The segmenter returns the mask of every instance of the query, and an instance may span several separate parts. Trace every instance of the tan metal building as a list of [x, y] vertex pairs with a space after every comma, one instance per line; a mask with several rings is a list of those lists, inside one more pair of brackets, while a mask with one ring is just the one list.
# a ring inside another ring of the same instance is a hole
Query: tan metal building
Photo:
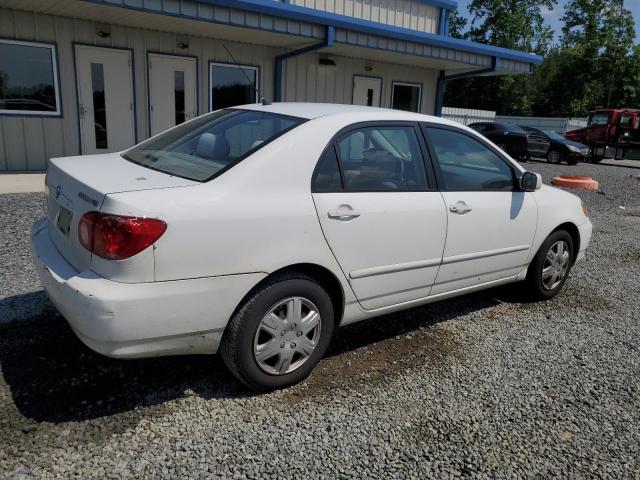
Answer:
[[447, 37], [448, 15], [456, 4], [450, 0], [101, 0], [0, 0], [0, 171], [44, 170], [49, 157], [122, 150], [156, 133], [208, 111], [261, 100], [353, 103], [440, 114], [445, 81], [462, 76], [528, 73], [541, 57]]

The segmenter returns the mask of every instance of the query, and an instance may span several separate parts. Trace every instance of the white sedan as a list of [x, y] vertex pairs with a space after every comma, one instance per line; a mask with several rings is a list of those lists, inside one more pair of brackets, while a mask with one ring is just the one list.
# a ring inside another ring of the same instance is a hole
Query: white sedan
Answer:
[[81, 340], [98, 353], [119, 358], [221, 352], [226, 365], [244, 383], [259, 390], [288, 386], [306, 377], [322, 357], [337, 326], [514, 281], [540, 300], [553, 297], [562, 287], [573, 264], [583, 258], [593, 229], [577, 196], [542, 184], [540, 175], [528, 172], [485, 138], [464, 126], [433, 117], [398, 111], [345, 105], [285, 103], [268, 105], [250, 105], [213, 112], [166, 131], [122, 153], [51, 159], [46, 180], [49, 215], [32, 226], [33, 258], [45, 290]]

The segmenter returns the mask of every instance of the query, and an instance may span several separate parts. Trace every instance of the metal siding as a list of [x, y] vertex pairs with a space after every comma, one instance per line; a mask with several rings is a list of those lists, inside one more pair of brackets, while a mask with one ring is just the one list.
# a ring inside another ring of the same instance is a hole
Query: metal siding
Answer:
[[290, 0], [290, 4], [347, 16], [422, 32], [438, 33], [438, 28], [440, 9], [415, 0]]
[[[106, 47], [127, 48], [133, 49], [134, 89], [136, 108], [136, 124], [138, 141], [148, 138], [147, 52], [151, 51], [198, 57], [199, 114], [208, 112], [208, 73], [209, 61], [232, 63], [220, 40], [113, 25], [109, 25], [111, 36], [105, 40], [96, 36], [96, 23], [83, 20], [0, 8], [0, 38], [56, 43], [60, 84], [60, 98], [63, 116], [55, 118], [46, 117], [0, 116], [0, 171], [13, 170], [44, 170], [48, 158], [79, 154], [79, 139], [73, 42]], [[224, 40], [238, 62], [259, 67], [259, 78], [262, 95], [271, 98], [273, 91], [273, 58], [282, 51], [275, 48]], [[177, 43], [184, 40], [189, 43], [189, 48], [184, 50], [178, 48]]]
[[390, 107], [392, 82], [422, 83], [422, 96], [421, 113], [432, 114], [435, 106], [435, 95], [438, 71], [424, 68], [332, 55], [336, 63], [335, 67], [322, 66], [318, 64], [318, 53], [310, 53], [288, 59], [285, 64], [283, 92], [283, 101], [293, 101], [297, 102], [312, 101], [334, 103], [351, 103], [353, 88], [353, 75], [382, 77], [381, 107]]

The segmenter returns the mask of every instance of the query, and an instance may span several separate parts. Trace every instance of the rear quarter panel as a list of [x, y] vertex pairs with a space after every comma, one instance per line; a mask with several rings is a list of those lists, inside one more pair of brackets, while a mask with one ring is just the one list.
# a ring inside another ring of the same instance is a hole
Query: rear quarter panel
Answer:
[[305, 123], [271, 143], [210, 182], [188, 187], [121, 193], [108, 196], [108, 211], [131, 215], [145, 215], [160, 218], [168, 224], [167, 230], [153, 247], [156, 281], [175, 280], [258, 272], [269, 273], [296, 263], [312, 263], [323, 266], [333, 272], [341, 281], [346, 295], [350, 289], [321, 231], [311, 192], [311, 179], [317, 161], [328, 142], [338, 130], [350, 123], [347, 119], [320, 118]]

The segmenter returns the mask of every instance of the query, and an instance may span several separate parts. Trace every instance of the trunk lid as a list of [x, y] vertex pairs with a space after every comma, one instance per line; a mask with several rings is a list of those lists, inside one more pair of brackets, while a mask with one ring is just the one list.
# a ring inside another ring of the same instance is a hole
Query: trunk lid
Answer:
[[193, 181], [173, 176], [146, 168], [125, 160], [119, 153], [58, 158], [50, 160], [46, 178], [48, 216], [50, 220], [50, 236], [59, 251], [68, 262], [78, 271], [87, 270], [93, 255], [80, 244], [77, 233], [79, 221], [83, 214], [89, 211], [100, 211], [106, 195], [121, 192], [189, 186], [199, 183]]

